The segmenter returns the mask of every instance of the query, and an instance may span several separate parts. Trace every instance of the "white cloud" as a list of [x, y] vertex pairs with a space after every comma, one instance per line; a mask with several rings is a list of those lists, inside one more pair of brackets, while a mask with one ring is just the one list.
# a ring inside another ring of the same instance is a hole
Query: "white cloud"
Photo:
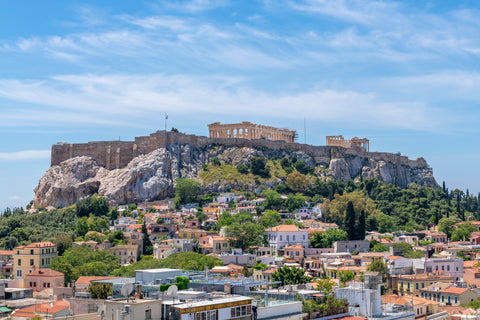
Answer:
[[[441, 120], [431, 116], [432, 112], [425, 104], [417, 101], [383, 101], [377, 94], [369, 92], [337, 91], [320, 87], [291, 93], [272, 93], [254, 89], [244, 83], [241, 78], [203, 77], [152, 75], [81, 75], [63, 75], [41, 82], [29, 82], [1, 80], [0, 85], [4, 90], [0, 92], [0, 96], [7, 99], [31, 104], [33, 109], [37, 109], [39, 105], [46, 106], [41, 114], [36, 110], [24, 110], [24, 113], [34, 112], [39, 123], [45, 120], [63, 122], [70, 117], [78, 124], [91, 121], [90, 117], [75, 116], [93, 113], [97, 119], [107, 119], [112, 122], [141, 118], [149, 114], [170, 110], [183, 114], [203, 114], [207, 113], [219, 115], [257, 116], [300, 119], [306, 116], [312, 119], [334, 123], [362, 124], [366, 126], [432, 130], [440, 126]], [[22, 115], [17, 117], [19, 121], [26, 121]], [[12, 114], [19, 111], [9, 110]], [[0, 118], [5, 118], [1, 113]]]
[[9, 196], [8, 199], [9, 200], [11, 201], [20, 200], [23, 198], [17, 195], [12, 195], [14, 196]]
[[51, 151], [49, 150], [26, 150], [22, 151], [10, 152], [4, 153], [0, 153], [0, 160], [15, 161], [31, 160], [44, 159], [49, 159], [51, 155]]

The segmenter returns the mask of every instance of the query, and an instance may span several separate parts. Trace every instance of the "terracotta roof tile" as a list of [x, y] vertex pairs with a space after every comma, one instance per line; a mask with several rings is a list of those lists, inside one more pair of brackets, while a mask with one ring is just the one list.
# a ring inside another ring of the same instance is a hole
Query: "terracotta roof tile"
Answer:
[[449, 288], [442, 290], [442, 292], [447, 293], [457, 294], [461, 294], [467, 291], [469, 289], [465, 288], [453, 287], [449, 287]]

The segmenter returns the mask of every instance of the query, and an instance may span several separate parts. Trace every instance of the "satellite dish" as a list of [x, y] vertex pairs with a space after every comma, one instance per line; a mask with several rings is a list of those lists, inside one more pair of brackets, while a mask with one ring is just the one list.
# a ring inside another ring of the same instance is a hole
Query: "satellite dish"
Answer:
[[170, 296], [174, 296], [176, 295], [178, 291], [178, 287], [175, 285], [170, 286], [167, 290], [166, 295]]
[[129, 297], [132, 293], [134, 289], [134, 287], [132, 283], [125, 283], [122, 287], [120, 291], [121, 295], [125, 297]]

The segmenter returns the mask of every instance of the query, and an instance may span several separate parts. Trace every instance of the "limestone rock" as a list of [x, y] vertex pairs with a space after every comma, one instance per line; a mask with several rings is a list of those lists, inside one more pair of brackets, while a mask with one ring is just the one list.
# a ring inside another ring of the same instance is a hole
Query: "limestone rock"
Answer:
[[[414, 161], [393, 154], [379, 153], [367, 153], [357, 154], [353, 151], [333, 146], [328, 153], [314, 154], [303, 151], [264, 147], [266, 146], [245, 147], [218, 145], [203, 147], [196, 147], [189, 144], [175, 144], [133, 158], [124, 168], [107, 170], [90, 157], [84, 156], [69, 159], [51, 167], [40, 180], [35, 190], [34, 207], [45, 207], [49, 206], [62, 207], [71, 205], [82, 199], [96, 193], [107, 198], [110, 204], [122, 204], [155, 200], [174, 196], [175, 181], [179, 178], [190, 178], [197, 179], [204, 163], [210, 162], [213, 157], [218, 157], [221, 162], [234, 165], [247, 164], [252, 157], [303, 159], [309, 165], [316, 166], [315, 172], [320, 179], [327, 180], [331, 179], [343, 181], [360, 177], [368, 178], [375, 177], [386, 183], [395, 183], [403, 188], [413, 182], [423, 186], [436, 188], [437, 184], [431, 171], [423, 157]], [[248, 183], [237, 181], [228, 183], [220, 180], [201, 186], [200, 192], [206, 193], [245, 189], [254, 193], [260, 187], [254, 182]], [[282, 183], [282, 179], [274, 178], [263, 184], [268, 188], [273, 188]]]

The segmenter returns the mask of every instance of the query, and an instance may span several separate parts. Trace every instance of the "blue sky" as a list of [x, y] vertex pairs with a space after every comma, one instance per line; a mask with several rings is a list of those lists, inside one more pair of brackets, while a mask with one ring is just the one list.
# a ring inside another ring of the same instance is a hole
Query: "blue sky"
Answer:
[[329, 0], [265, 1], [196, 0], [188, 1], [73, 1], [17, 1], [0, 3], [0, 183], [0, 208], [26, 205], [33, 197], [33, 189], [49, 166], [50, 146], [58, 141], [79, 142], [116, 139], [128, 140], [163, 128], [163, 114], [169, 112], [169, 124], [184, 132], [207, 135], [207, 124], [214, 122], [250, 121], [298, 130], [300, 142], [304, 142], [304, 117], [307, 125], [307, 143], [321, 145], [325, 143], [325, 135], [369, 137], [372, 151], [400, 152], [414, 159], [423, 155], [433, 168], [437, 182], [446, 181], [448, 187], [480, 192], [480, 152], [478, 148], [480, 113], [480, 5], [472, 1], [333, 1]]

